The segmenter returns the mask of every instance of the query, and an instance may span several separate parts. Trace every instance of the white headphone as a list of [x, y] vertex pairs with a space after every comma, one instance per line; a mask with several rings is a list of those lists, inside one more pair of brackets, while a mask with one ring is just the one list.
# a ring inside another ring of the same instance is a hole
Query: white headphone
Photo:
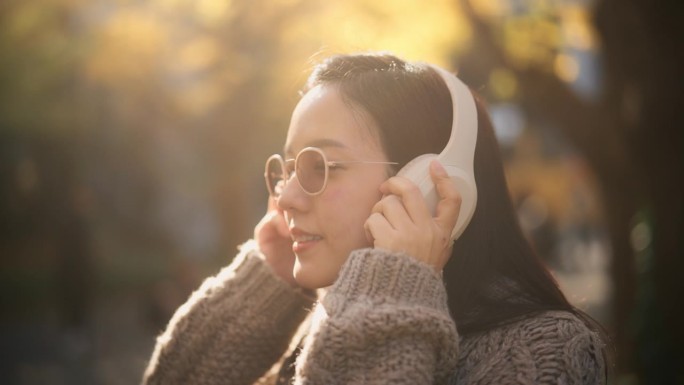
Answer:
[[416, 183], [424, 196], [431, 211], [434, 215], [439, 198], [429, 174], [429, 165], [432, 159], [436, 159], [443, 165], [449, 175], [455, 182], [461, 197], [461, 205], [459, 215], [451, 236], [452, 241], [457, 239], [469, 224], [475, 210], [477, 202], [477, 189], [475, 181], [473, 167], [478, 125], [477, 112], [474, 98], [468, 87], [454, 75], [435, 65], [429, 64], [441, 77], [448, 87], [452, 101], [453, 121], [451, 133], [448, 143], [439, 155], [433, 154], [424, 154], [412, 160], [398, 172], [398, 176], [406, 177]]

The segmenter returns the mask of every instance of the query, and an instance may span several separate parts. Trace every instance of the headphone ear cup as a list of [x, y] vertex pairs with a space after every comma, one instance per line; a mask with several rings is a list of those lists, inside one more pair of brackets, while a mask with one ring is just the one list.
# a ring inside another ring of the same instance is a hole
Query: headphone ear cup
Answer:
[[[445, 168], [448, 174], [454, 181], [461, 196], [461, 206], [456, 224], [451, 235], [452, 240], [457, 239], [462, 233], [470, 222], [475, 210], [477, 199], [477, 190], [475, 182], [470, 174], [454, 166], [446, 165], [441, 161]], [[424, 154], [412, 160], [397, 173], [397, 176], [404, 177], [412, 181], [417, 185], [421, 192], [432, 215], [434, 216], [439, 199], [435, 186], [430, 176], [429, 168], [431, 161], [435, 159], [440, 160], [437, 154]]]
[[415, 158], [408, 163], [397, 173], [397, 175], [408, 179], [414, 182], [420, 190], [432, 215], [434, 216], [439, 198], [437, 194], [436, 189], [431, 179], [429, 168], [431, 161], [438, 158], [436, 154], [424, 154]]
[[423, 154], [413, 159], [405, 165], [402, 169], [398, 171], [397, 175], [408, 179], [412, 181], [417, 184], [425, 178], [425, 176], [429, 176], [429, 167], [430, 163], [433, 159], [437, 159], [437, 154]]

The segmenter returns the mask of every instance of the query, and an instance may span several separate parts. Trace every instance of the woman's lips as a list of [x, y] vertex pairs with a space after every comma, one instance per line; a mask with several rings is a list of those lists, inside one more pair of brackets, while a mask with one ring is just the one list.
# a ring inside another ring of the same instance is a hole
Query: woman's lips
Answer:
[[293, 241], [292, 248], [293, 252], [300, 253], [314, 246], [318, 242], [323, 239], [322, 237], [317, 235], [308, 233], [299, 229], [295, 227], [290, 229]]

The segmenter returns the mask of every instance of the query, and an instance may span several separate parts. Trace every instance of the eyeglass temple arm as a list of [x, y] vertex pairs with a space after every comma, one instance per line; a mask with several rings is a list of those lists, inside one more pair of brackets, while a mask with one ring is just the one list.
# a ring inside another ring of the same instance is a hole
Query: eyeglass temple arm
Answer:
[[399, 164], [398, 162], [378, 161], [328, 161], [329, 166], [330, 165], [343, 164], [357, 163], [368, 164], [388, 164], [394, 165]]

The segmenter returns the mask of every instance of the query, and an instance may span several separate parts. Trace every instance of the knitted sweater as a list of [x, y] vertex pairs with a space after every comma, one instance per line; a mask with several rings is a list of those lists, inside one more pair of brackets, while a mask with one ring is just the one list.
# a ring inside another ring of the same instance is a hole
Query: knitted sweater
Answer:
[[[459, 338], [446, 304], [446, 295], [441, 278], [433, 269], [409, 256], [375, 249], [364, 249], [353, 252], [343, 267], [336, 282], [314, 308], [304, 345], [296, 363], [295, 384], [541, 384], [603, 384], [603, 365], [600, 339], [573, 315], [563, 312], [548, 312], [478, 335]], [[255, 249], [253, 242], [248, 242], [234, 261], [214, 277], [207, 279], [175, 313], [165, 331], [158, 339], [143, 380], [143, 384], [252, 384], [264, 381], [270, 369], [277, 369], [278, 360], [287, 350], [299, 325], [309, 313], [314, 300], [290, 287], [274, 275]]]

